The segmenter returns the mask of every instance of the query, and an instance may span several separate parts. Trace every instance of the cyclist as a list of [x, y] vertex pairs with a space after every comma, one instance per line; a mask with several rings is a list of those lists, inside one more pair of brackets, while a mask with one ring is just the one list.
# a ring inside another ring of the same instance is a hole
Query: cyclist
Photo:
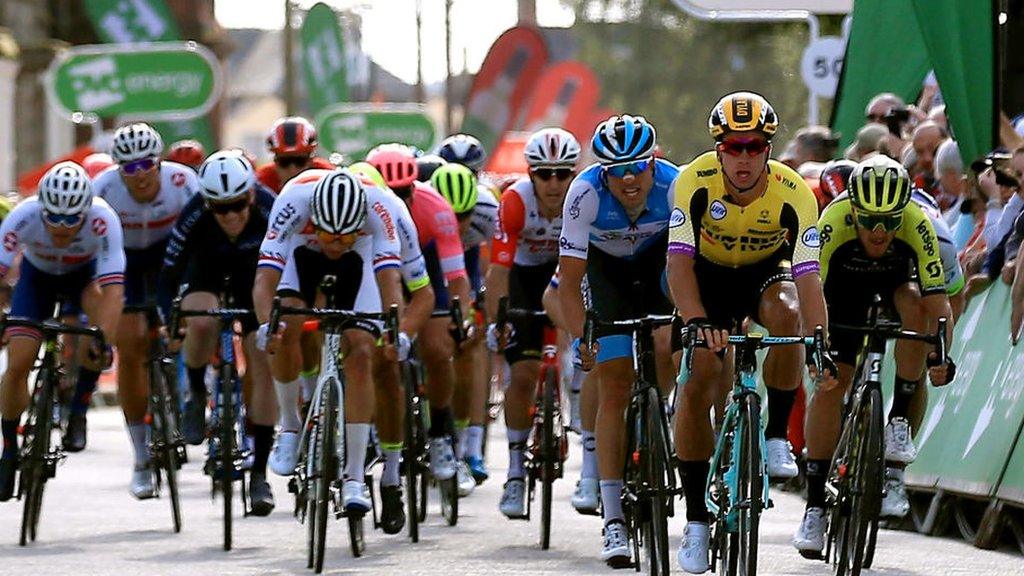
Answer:
[[[260, 244], [265, 234], [274, 196], [269, 190], [258, 184], [251, 164], [238, 151], [220, 151], [210, 156], [199, 168], [200, 193], [191, 199], [176, 222], [165, 255], [158, 290], [160, 304], [166, 318], [179, 286], [185, 287], [181, 308], [187, 310], [207, 310], [229, 305], [219, 297], [226, 290], [232, 299], [231, 307], [251, 309], [253, 285]], [[252, 438], [254, 457], [249, 485], [249, 498], [253, 514], [267, 516], [274, 508], [274, 499], [266, 478], [266, 466], [272, 444], [277, 415], [269, 364], [265, 354], [256, 350], [254, 333], [258, 326], [253, 317], [241, 319], [246, 375], [243, 392], [246, 409], [246, 435]], [[195, 317], [186, 319], [183, 355], [191, 394], [185, 405], [182, 422], [182, 435], [189, 444], [198, 445], [206, 438], [205, 410], [207, 403], [206, 373], [208, 361], [217, 351], [221, 326], [216, 318]]]
[[272, 162], [259, 167], [256, 172], [258, 181], [276, 194], [281, 192], [284, 185], [297, 175], [310, 168], [331, 170], [335, 167], [328, 160], [314, 156], [318, 143], [316, 130], [307, 119], [297, 116], [281, 118], [275, 122], [266, 138], [266, 145], [273, 158]]
[[[553, 275], [557, 264], [558, 239], [562, 229], [562, 208], [580, 156], [580, 145], [571, 134], [559, 128], [545, 128], [531, 135], [523, 150], [530, 169], [529, 175], [509, 187], [501, 197], [497, 227], [492, 245], [491, 264], [487, 274], [488, 318], [496, 318], [499, 299], [508, 295], [510, 308], [541, 311], [544, 291]], [[542, 351], [544, 322], [533, 318], [512, 318], [506, 334], [499, 334], [497, 325], [491, 324], [488, 329], [488, 344], [493, 351], [503, 350], [505, 358], [511, 367], [511, 384], [505, 394], [504, 405], [509, 451], [509, 467], [499, 508], [508, 518], [521, 518], [526, 516], [525, 451], [532, 423], [530, 414], [534, 401]]]
[[[724, 96], [711, 111], [708, 127], [716, 147], [690, 163], [673, 185], [675, 197], [669, 245], [668, 276], [673, 299], [684, 322], [702, 329], [710, 348], [694, 352], [691, 378], [682, 391], [675, 421], [676, 448], [686, 503], [687, 524], [677, 558], [684, 571], [699, 574], [708, 570], [709, 531], [705, 496], [714, 436], [709, 410], [717, 401], [727, 369], [722, 360], [728, 333], [740, 329], [748, 316], [775, 334], [791, 336], [825, 323], [825, 305], [818, 273], [817, 199], [797, 172], [769, 158], [778, 119], [770, 104], [760, 94], [737, 92]], [[790, 411], [802, 379], [803, 349], [795, 346], [772, 349], [764, 365], [768, 404], [766, 456], [769, 478], [793, 478], [799, 473], [786, 438]]]
[[95, 179], [99, 173], [116, 164], [111, 156], [106, 153], [98, 152], [87, 155], [82, 161], [81, 165], [86, 171], [91, 179]]
[[[85, 170], [74, 162], [61, 162], [50, 169], [41, 179], [37, 196], [24, 200], [0, 224], [0, 278], [5, 277], [21, 252], [20, 278], [14, 288], [10, 316], [39, 320], [50, 318], [56, 302], [61, 297], [72, 307], [80, 309], [108, 336], [114, 333], [122, 307], [125, 260], [120, 223], [115, 212], [101, 199], [94, 199], [91, 183]], [[35, 330], [12, 328], [4, 335], [8, 349], [8, 364], [0, 385], [0, 402], [3, 448], [0, 458], [0, 501], [9, 500], [13, 494], [19, 455], [17, 436], [21, 415], [29, 404], [28, 377], [37, 357], [41, 335]], [[93, 350], [90, 358], [79, 367], [78, 388], [92, 389], [104, 366], [110, 363], [110, 346], [105, 350]]]
[[[939, 318], [950, 316], [940, 252], [931, 223], [918, 204], [911, 201], [911, 180], [904, 167], [888, 157], [877, 155], [859, 164], [850, 176], [848, 192], [838, 197], [823, 213], [818, 223], [821, 240], [821, 266], [831, 322], [858, 325], [865, 322], [875, 293], [882, 297], [885, 307], [898, 317], [904, 328], [923, 332], [934, 330]], [[808, 500], [804, 518], [792, 542], [804, 556], [817, 557], [824, 547], [825, 482], [840, 432], [842, 400], [854, 377], [854, 366], [863, 341], [862, 337], [838, 332], [831, 335], [831, 347], [838, 363], [838, 383], [820, 385], [809, 403], [806, 430], [808, 456], [807, 467]], [[885, 435], [885, 457], [888, 463], [910, 463], [916, 455], [906, 418], [917, 383], [924, 375], [928, 344], [899, 340], [895, 347], [896, 369], [893, 402]], [[939, 386], [953, 379], [955, 368], [949, 359], [928, 371], [933, 383]], [[890, 492], [902, 492], [902, 470], [889, 469], [885, 489]], [[905, 516], [909, 506], [892, 511]], [[952, 324], [946, 336], [951, 339]]]
[[[274, 295], [282, 296], [282, 305], [297, 307], [322, 305], [323, 296], [318, 287], [324, 275], [336, 274], [335, 307], [373, 313], [402, 303], [399, 275], [400, 247], [394, 223], [396, 219], [379, 200], [386, 192], [374, 186], [368, 186], [345, 169], [329, 171], [312, 169], [289, 182], [275, 201], [267, 233], [261, 246], [253, 293], [254, 306], [261, 324], [257, 333], [257, 345], [272, 354], [271, 367], [278, 399], [280, 431], [269, 463], [276, 474], [291, 475], [296, 467], [300, 427], [303, 423], [298, 412], [300, 389], [298, 380], [301, 363], [300, 336], [303, 318], [292, 316], [282, 318], [282, 326], [276, 334], [269, 334], [268, 320]], [[343, 333], [345, 392], [346, 465], [342, 493], [344, 509], [359, 513], [370, 510], [370, 500], [366, 492], [364, 463], [374, 409], [372, 371], [376, 342], [380, 332], [379, 323], [359, 321], [349, 323]]]
[[416, 180], [422, 182], [429, 183], [431, 178], [435, 170], [448, 163], [445, 159], [435, 154], [426, 154], [416, 158], [417, 170], [418, 168]]
[[[400, 468], [404, 437], [405, 398], [396, 364], [379, 357], [375, 367], [375, 378], [377, 399], [375, 421], [384, 461], [380, 484], [382, 505], [381, 524], [386, 534], [397, 534], [403, 529], [406, 519], [401, 485]], [[401, 244], [402, 275], [409, 298], [400, 322], [400, 339], [407, 342], [416, 335], [429, 318], [434, 306], [434, 296], [419, 243], [418, 235], [412, 217], [404, 203], [388, 189], [382, 175], [371, 164], [359, 162], [349, 166], [349, 171], [363, 178], [365, 182], [388, 192], [380, 197], [395, 218], [395, 224]], [[407, 357], [399, 357], [399, 361], [405, 361]]]
[[[123, 229], [126, 258], [125, 281], [125, 305], [140, 305], [153, 300], [157, 292], [156, 284], [172, 229], [184, 207], [200, 188], [195, 172], [180, 164], [159, 160], [164, 146], [159, 135], [149, 124], [135, 123], [115, 130], [111, 154], [120, 169], [102, 172], [93, 183], [95, 195], [104, 199], [119, 216]], [[149, 425], [145, 422], [149, 398], [146, 364], [149, 352], [145, 316], [139, 313], [121, 315], [116, 340], [118, 351], [118, 392], [135, 455], [131, 492], [139, 499], [151, 498], [155, 494], [148, 450]], [[82, 450], [86, 444], [84, 411], [79, 417], [73, 402], [65, 438], [67, 450]]]
[[483, 167], [487, 157], [484, 148], [476, 137], [466, 134], [454, 134], [441, 141], [436, 154], [449, 163], [456, 163], [465, 166], [477, 174]]
[[[483, 482], [488, 476], [482, 453], [487, 385], [485, 348], [483, 340], [477, 340], [472, 348], [461, 351], [454, 358], [457, 383], [453, 401], [458, 441], [456, 445], [460, 495], [465, 496], [472, 492], [477, 482]], [[475, 301], [483, 285], [483, 272], [480, 254], [482, 245], [492, 237], [496, 226], [499, 202], [488, 189], [480, 184], [472, 171], [462, 164], [450, 163], [439, 167], [432, 173], [431, 184], [452, 208], [458, 222], [461, 242], [465, 250], [464, 261]]]
[[170, 146], [165, 158], [168, 161], [175, 162], [187, 166], [197, 172], [207, 156], [203, 145], [198, 141], [191, 139], [186, 139], [175, 142]]
[[[459, 296], [464, 318], [470, 318], [470, 287], [464, 264], [463, 247], [460, 239], [457, 220], [452, 209], [436, 191], [427, 184], [415, 181], [418, 171], [412, 149], [400, 144], [383, 144], [370, 151], [365, 160], [381, 173], [390, 189], [407, 205], [415, 224], [435, 297], [434, 310], [448, 311], [450, 296]], [[455, 435], [452, 402], [455, 380], [452, 358], [456, 350], [449, 318], [439, 317], [428, 320], [421, 330], [418, 349], [426, 371], [426, 387], [430, 408], [430, 426], [428, 432], [432, 473], [437, 480], [447, 480], [458, 474], [453, 445]]]

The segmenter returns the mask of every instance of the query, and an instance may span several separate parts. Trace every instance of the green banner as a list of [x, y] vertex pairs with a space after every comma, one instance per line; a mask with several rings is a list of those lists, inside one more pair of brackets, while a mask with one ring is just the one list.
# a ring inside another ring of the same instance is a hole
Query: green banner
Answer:
[[144, 41], [172, 41], [181, 39], [177, 26], [164, 0], [85, 0], [85, 9], [99, 37], [105, 42], [115, 44], [132, 43]]
[[321, 2], [316, 4], [308, 11], [300, 32], [302, 43], [302, 58], [306, 75], [306, 84], [311, 116], [317, 116], [327, 106], [348, 100], [348, 91], [345, 54], [342, 33], [337, 16], [329, 6]]
[[315, 119], [321, 144], [327, 152], [341, 153], [351, 160], [362, 160], [370, 149], [379, 144], [397, 142], [427, 150], [432, 148], [436, 140], [437, 131], [434, 124], [419, 105], [391, 105], [385, 108], [363, 104], [333, 105]]

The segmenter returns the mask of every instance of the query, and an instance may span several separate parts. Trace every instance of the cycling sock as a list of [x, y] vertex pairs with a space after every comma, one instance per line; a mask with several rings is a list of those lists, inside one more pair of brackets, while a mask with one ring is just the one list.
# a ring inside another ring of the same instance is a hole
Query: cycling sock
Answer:
[[345, 472], [346, 480], [355, 480], [359, 482], [365, 482], [365, 462], [370, 433], [371, 425], [367, 423], [345, 424], [346, 442], [346, 461]]
[[468, 438], [469, 420], [456, 420], [455, 425], [457, 442], [454, 448], [455, 452], [455, 456], [457, 460], [463, 460], [465, 456], [467, 439]]
[[702, 522], [708, 522], [709, 516], [705, 500], [707, 488], [707, 479], [710, 469], [710, 464], [708, 460], [686, 461], [680, 460], [678, 463], [681, 474], [686, 506], [686, 515], [687, 521]]
[[919, 383], [916, 380], [912, 381], [896, 376], [894, 380], [893, 397], [892, 405], [889, 414], [888, 422], [896, 418], [906, 418], [908, 414], [911, 403]]
[[193, 402], [205, 403], [207, 396], [206, 378], [207, 366], [205, 365], [198, 367], [190, 367], [186, 365], [186, 370], [190, 393]]
[[134, 463], [136, 468], [140, 469], [148, 465], [150, 459], [149, 450], [149, 440], [150, 428], [148, 424], [143, 421], [142, 422], [128, 423], [127, 427], [132, 444], [134, 453]]
[[430, 407], [430, 426], [428, 432], [428, 436], [432, 438], [443, 437], [447, 435], [453, 435], [454, 429], [454, 424], [453, 415], [450, 407], [439, 408]]
[[280, 382], [274, 378], [274, 385], [278, 400], [280, 416], [279, 417], [279, 424], [282, 431], [288, 431], [297, 432], [302, 426], [302, 422], [298, 413], [298, 405], [300, 388], [298, 379], [287, 382]]
[[266, 469], [269, 456], [272, 447], [274, 435], [274, 425], [267, 425], [251, 424], [248, 428], [250, 433], [254, 439], [254, 458], [252, 472], [254, 473], [266, 475]]
[[300, 373], [301, 386], [303, 395], [303, 401], [307, 403], [311, 401], [316, 389], [317, 379], [319, 372], [319, 368], [315, 368], [310, 370], [305, 370]]
[[767, 388], [768, 408], [768, 419], [765, 429], [765, 435], [766, 439], [787, 439], [787, 434], [789, 418], [796, 396], [796, 390], [780, 390], [773, 388]]
[[484, 431], [483, 425], [472, 425], [467, 428], [465, 455], [466, 458], [482, 458], [482, 450]]
[[0, 427], [2, 427], [3, 444], [2, 457], [6, 459], [12, 458], [16, 455], [18, 448], [17, 430], [20, 423], [20, 418], [12, 419], [3, 418], [0, 422]]
[[808, 459], [806, 463], [807, 499], [807, 508], [817, 507], [818, 508], [825, 508], [826, 502], [825, 484], [831, 461], [827, 459]]
[[395, 486], [399, 486], [401, 482], [400, 473], [400, 468], [402, 449], [402, 443], [382, 443], [382, 449], [384, 457], [383, 471], [381, 477], [381, 487]]
[[72, 414], [79, 415], [85, 415], [90, 405], [92, 396], [96, 388], [100, 372], [80, 366], [74, 395], [70, 404], [70, 410]]
[[522, 479], [526, 476], [524, 467], [526, 443], [530, 433], [530, 429], [510, 429], [507, 430], [507, 435], [509, 447], [509, 467], [507, 477], [509, 480], [514, 479]]
[[622, 479], [606, 480], [602, 479], [599, 483], [600, 487], [601, 500], [604, 517], [605, 526], [613, 521], [624, 521], [621, 502], [623, 483]]
[[585, 430], [582, 433], [582, 444], [583, 450], [581, 474], [580, 475], [581, 479], [589, 479], [598, 478], [596, 447], [596, 437], [594, 432]]
[[570, 386], [570, 391], [574, 394], [578, 395], [581, 391], [586, 374], [587, 373], [580, 369], [573, 370], [573, 375]]

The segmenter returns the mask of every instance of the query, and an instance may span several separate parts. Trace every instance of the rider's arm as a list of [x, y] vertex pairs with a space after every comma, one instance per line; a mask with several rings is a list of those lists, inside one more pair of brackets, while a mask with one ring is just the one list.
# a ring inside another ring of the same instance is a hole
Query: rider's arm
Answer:
[[567, 330], [573, 338], [582, 338], [585, 312], [582, 290], [582, 282], [587, 266], [590, 230], [598, 211], [598, 193], [587, 183], [577, 178], [570, 187], [563, 209], [563, 226], [559, 241], [560, 250], [559, 267], [559, 298]]
[[157, 301], [166, 318], [170, 311], [172, 301], [179, 291], [180, 283], [193, 249], [194, 231], [196, 225], [203, 213], [203, 201], [201, 195], [195, 195], [186, 206], [175, 224], [168, 242], [157, 288], [158, 292]]
[[439, 205], [439, 212], [434, 215], [436, 227], [435, 241], [440, 265], [451, 295], [460, 297], [463, 318], [471, 318], [471, 288], [465, 266], [464, 251], [459, 232], [458, 223], [454, 213], [450, 206], [444, 203], [443, 207]]
[[5, 279], [14, 266], [17, 257], [21, 249], [21, 239], [15, 229], [20, 227], [26, 216], [31, 209], [29, 202], [23, 202], [4, 218], [0, 228], [0, 264], [0, 279]]
[[496, 318], [499, 299], [508, 295], [508, 285], [509, 273], [514, 261], [520, 234], [525, 224], [525, 209], [521, 196], [512, 189], [501, 197], [491, 248], [491, 265], [486, 274], [487, 300], [487, 318]]
[[944, 317], [950, 320], [946, 326], [947, 349], [952, 343], [953, 328], [952, 313], [945, 287], [945, 277], [938, 240], [930, 220], [916, 204], [912, 203], [904, 210], [904, 223], [899, 232], [899, 236], [910, 245], [916, 255], [918, 276], [922, 298], [922, 305], [931, 327], [936, 327], [939, 318]]
[[[122, 229], [117, 215], [107, 205], [99, 206], [95, 205], [90, 211], [90, 223], [93, 231], [104, 230], [105, 239], [100, 242], [101, 247], [96, 260], [95, 279], [101, 290], [101, 297], [96, 317], [92, 319], [110, 342], [115, 334], [122, 311], [124, 300], [124, 278], [126, 259], [124, 250]], [[102, 220], [103, 227], [95, 223]]]
[[378, 268], [375, 273], [382, 304], [382, 310], [386, 312], [394, 305], [397, 305], [400, 316], [403, 312], [404, 302], [401, 287], [401, 277], [399, 269], [396, 265], [387, 267]]
[[435, 305], [435, 299], [434, 292], [429, 282], [426, 285], [412, 292], [410, 299], [405, 309], [400, 321], [400, 331], [406, 333], [411, 337], [415, 336], [430, 317]]
[[821, 326], [827, 330], [827, 312], [820, 273], [820, 260], [821, 236], [818, 227], [818, 207], [816, 198], [803, 179], [794, 178], [793, 182], [797, 188], [788, 196], [789, 204], [795, 214], [795, 221], [784, 222], [788, 228], [790, 245], [792, 246], [792, 275], [797, 288], [801, 313], [805, 333], [813, 333], [816, 326]]
[[402, 252], [401, 243], [396, 225], [397, 216], [382, 203], [375, 202], [367, 213], [366, 229], [373, 237], [373, 267], [376, 277], [381, 299], [382, 310], [386, 312], [392, 305], [397, 305], [401, 316], [404, 304], [401, 288], [401, 276]]
[[694, 270], [695, 258], [698, 251], [699, 226], [700, 222], [693, 207], [694, 193], [698, 188], [695, 173], [696, 169], [687, 168], [681, 171], [671, 187], [674, 191], [674, 207], [669, 219], [669, 239], [667, 265], [667, 277], [672, 300], [683, 320], [706, 317], [706, 312], [703, 307]]
[[550, 284], [546, 288], [542, 297], [542, 302], [544, 310], [554, 325], [565, 332], [569, 332], [568, 325], [562, 312], [557, 277], [553, 277]]
[[559, 260], [560, 276], [560, 285], [558, 291], [559, 302], [562, 312], [563, 320], [566, 330], [572, 338], [581, 338], [583, 334], [583, 329], [585, 318], [585, 309], [581, 285], [583, 277], [586, 271], [587, 261], [571, 256], [561, 256]]

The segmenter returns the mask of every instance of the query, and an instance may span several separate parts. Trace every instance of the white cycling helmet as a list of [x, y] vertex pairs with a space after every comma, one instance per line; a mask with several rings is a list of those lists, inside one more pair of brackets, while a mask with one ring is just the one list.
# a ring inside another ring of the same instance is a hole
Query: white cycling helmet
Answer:
[[122, 164], [146, 158], [155, 157], [159, 158], [163, 152], [163, 142], [158, 132], [146, 123], [134, 123], [119, 128], [114, 132], [111, 155], [117, 163]]
[[366, 219], [366, 193], [359, 179], [353, 175], [346, 169], [340, 169], [327, 174], [316, 184], [311, 199], [311, 219], [314, 226], [331, 234], [346, 234], [358, 231], [363, 227]]
[[532, 134], [529, 138], [524, 148], [524, 152], [527, 163], [531, 168], [544, 167], [574, 167], [579, 159], [581, 148], [579, 143], [572, 134], [561, 128], [544, 128]]
[[93, 195], [90, 179], [85, 169], [75, 162], [65, 161], [57, 164], [47, 171], [39, 182], [38, 191], [38, 199], [44, 210], [49, 213], [63, 215], [75, 215], [85, 212], [91, 207]]
[[256, 186], [256, 178], [254, 169], [247, 159], [237, 150], [223, 150], [215, 153], [205, 160], [199, 169], [200, 192], [207, 201], [219, 202], [232, 200], [246, 194]]

